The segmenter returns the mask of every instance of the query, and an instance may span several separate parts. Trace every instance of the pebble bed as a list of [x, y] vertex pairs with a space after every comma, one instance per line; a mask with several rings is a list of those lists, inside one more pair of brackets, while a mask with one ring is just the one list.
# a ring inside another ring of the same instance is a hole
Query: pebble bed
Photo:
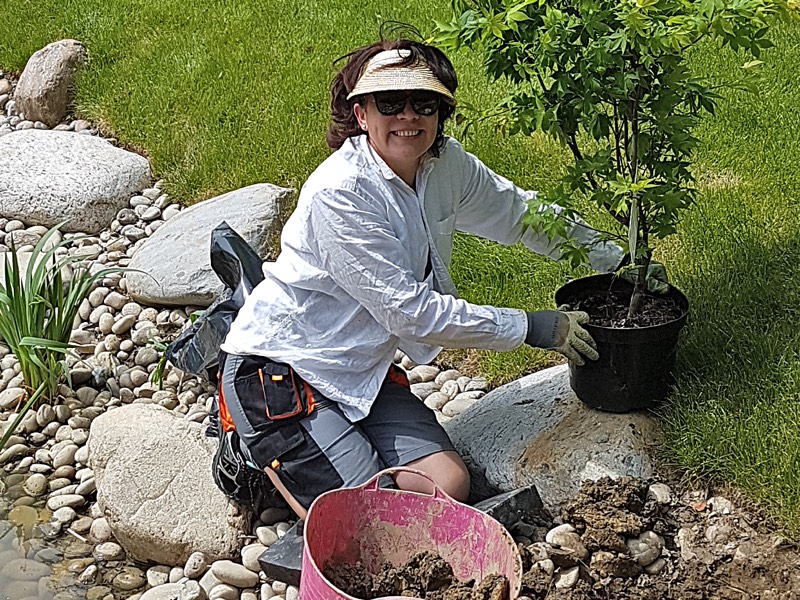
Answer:
[[[284, 509], [268, 509], [253, 523], [252, 543], [244, 546], [236, 561], [224, 560], [210, 563], [197, 552], [181, 567], [130, 563], [96, 504], [95, 478], [89, 463], [87, 440], [92, 420], [104, 412], [129, 403], [155, 403], [195, 422], [206, 423], [215, 390], [206, 382], [167, 365], [161, 386], [151, 380], [161, 355], [153, 343], [174, 339], [200, 306], [166, 309], [139, 305], [127, 296], [124, 272], [106, 276], [81, 304], [70, 341], [80, 345], [79, 355], [67, 357], [73, 386], [61, 385], [59, 403], [45, 404], [29, 412], [0, 455], [0, 477], [5, 483], [5, 493], [0, 498], [0, 597], [12, 600], [44, 600], [138, 598], [153, 600], [161, 598], [251, 600], [279, 597], [294, 600], [300, 596], [297, 587], [264, 578], [256, 558], [291, 527], [290, 514]], [[56, 234], [56, 240], [75, 240], [60, 252], [83, 257], [82, 264], [93, 272], [110, 267], [126, 267], [139, 246], [166, 221], [178, 215], [183, 208], [162, 191], [162, 181], [130, 198], [129, 205], [120, 211], [107, 230], [96, 235]], [[487, 381], [429, 365], [417, 365], [399, 351], [394, 361], [406, 370], [413, 392], [433, 410], [442, 423], [467, 409], [487, 392]], [[0, 432], [11, 424], [25, 398], [18, 360], [0, 343]], [[8, 252], [12, 242], [18, 251], [31, 251], [48, 229], [42, 226], [29, 226], [21, 220], [0, 218], [0, 252]], [[0, 136], [24, 129], [49, 129], [44, 123], [27, 121], [16, 109], [10, 82], [0, 73]], [[72, 120], [53, 129], [98, 136], [98, 131], [85, 120]]]

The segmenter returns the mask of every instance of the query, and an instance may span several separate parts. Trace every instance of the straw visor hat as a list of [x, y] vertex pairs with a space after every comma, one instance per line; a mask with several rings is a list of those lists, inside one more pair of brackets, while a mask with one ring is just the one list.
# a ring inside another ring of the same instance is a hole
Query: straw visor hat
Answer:
[[398, 66], [400, 62], [412, 53], [406, 49], [393, 49], [378, 53], [367, 62], [356, 85], [347, 97], [347, 101], [359, 95], [369, 94], [374, 92], [398, 90], [425, 90], [439, 93], [450, 105], [455, 105], [455, 99], [452, 93], [434, 74], [426, 62], [421, 59], [410, 66]]

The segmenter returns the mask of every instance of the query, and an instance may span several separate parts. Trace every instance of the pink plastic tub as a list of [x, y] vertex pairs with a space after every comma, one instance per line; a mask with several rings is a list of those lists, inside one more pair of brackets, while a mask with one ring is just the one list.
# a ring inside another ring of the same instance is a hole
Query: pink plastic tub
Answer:
[[[458, 580], [479, 580], [490, 574], [500, 574], [508, 577], [511, 600], [519, 597], [522, 567], [519, 551], [509, 533], [495, 520], [478, 510], [454, 500], [437, 487], [426, 474], [406, 467], [383, 470], [362, 486], [330, 491], [318, 497], [309, 509], [304, 530], [304, 549], [300, 587], [300, 600], [353, 600], [351, 596], [334, 587], [321, 573], [329, 562], [355, 564], [359, 559], [370, 572], [377, 573], [383, 563], [390, 562], [396, 566], [402, 565], [417, 553], [428, 550], [438, 554], [450, 563]], [[380, 478], [399, 471], [410, 471], [429, 480], [433, 489], [432, 495], [378, 487]], [[392, 597], [386, 598], [406, 600], [410, 597]]]

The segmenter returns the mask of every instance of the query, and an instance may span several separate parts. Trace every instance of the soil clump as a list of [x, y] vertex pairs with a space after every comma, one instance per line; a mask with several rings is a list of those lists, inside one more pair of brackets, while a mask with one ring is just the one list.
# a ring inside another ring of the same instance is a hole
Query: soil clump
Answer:
[[388, 596], [407, 596], [429, 600], [508, 600], [508, 580], [502, 575], [489, 575], [476, 585], [474, 581], [461, 582], [455, 577], [451, 565], [441, 557], [431, 552], [424, 552], [414, 556], [405, 564], [397, 568], [388, 563], [384, 564], [379, 573], [371, 575], [360, 561], [354, 565], [342, 564], [328, 565], [324, 571], [325, 577], [339, 589], [351, 596], [365, 600], [371, 600]]
[[519, 546], [523, 559], [523, 580], [521, 600], [670, 600], [800, 600], [800, 554], [795, 547], [769, 529], [767, 520], [756, 512], [734, 507], [732, 502], [721, 496], [707, 497], [706, 492], [687, 492], [677, 499], [664, 483], [653, 484], [630, 478], [615, 480], [604, 478], [596, 482], [586, 482], [573, 500], [562, 512], [555, 527], [546, 532], [528, 531], [533, 541]]

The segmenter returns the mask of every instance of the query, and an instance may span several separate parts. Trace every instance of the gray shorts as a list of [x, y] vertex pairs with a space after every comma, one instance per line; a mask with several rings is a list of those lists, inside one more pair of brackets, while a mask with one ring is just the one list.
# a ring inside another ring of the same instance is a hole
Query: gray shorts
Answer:
[[332, 489], [360, 485], [383, 468], [405, 465], [424, 457], [441, 451], [454, 451], [454, 447], [432, 411], [401, 382], [404, 377], [387, 377], [367, 418], [351, 424], [337, 404], [312, 388], [316, 407], [310, 415], [285, 421], [269, 421], [258, 407], [260, 398], [243, 397], [252, 393], [246, 385], [237, 385], [243, 378], [240, 372], [244, 362], [270, 361], [264, 358], [227, 355], [222, 376], [225, 401], [236, 430], [245, 446], [243, 450], [253, 464], [262, 469], [271, 468], [301, 505], [307, 509], [317, 496]]

